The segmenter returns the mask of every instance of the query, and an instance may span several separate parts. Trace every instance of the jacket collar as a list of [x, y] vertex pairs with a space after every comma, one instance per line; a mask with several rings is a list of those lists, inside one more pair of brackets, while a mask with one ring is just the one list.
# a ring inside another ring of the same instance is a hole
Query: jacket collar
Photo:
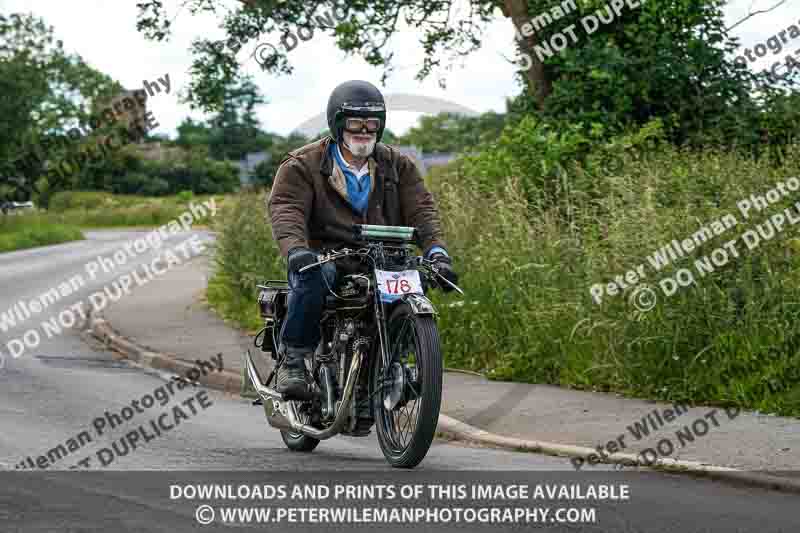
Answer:
[[330, 155], [330, 151], [329, 149], [330, 143], [334, 140], [329, 136], [322, 140], [322, 156], [320, 164], [320, 173], [326, 177], [330, 177], [332, 173], [333, 169], [333, 160]]

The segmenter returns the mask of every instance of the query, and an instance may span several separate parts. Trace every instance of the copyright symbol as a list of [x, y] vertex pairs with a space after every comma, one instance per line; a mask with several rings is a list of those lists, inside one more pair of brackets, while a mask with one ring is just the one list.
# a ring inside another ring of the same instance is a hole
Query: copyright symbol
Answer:
[[272, 44], [263, 42], [258, 44], [252, 55], [256, 62], [263, 68], [266, 66], [270, 58], [274, 58], [280, 55], [278, 51]]
[[630, 300], [635, 308], [639, 311], [644, 312], [652, 310], [655, 306], [657, 302], [656, 292], [648, 285], [640, 285], [634, 289], [630, 297]]
[[215, 514], [214, 510], [211, 506], [207, 505], [200, 505], [196, 510], [195, 514], [196, 520], [199, 524], [203, 525], [207, 525], [212, 523], [215, 518]]

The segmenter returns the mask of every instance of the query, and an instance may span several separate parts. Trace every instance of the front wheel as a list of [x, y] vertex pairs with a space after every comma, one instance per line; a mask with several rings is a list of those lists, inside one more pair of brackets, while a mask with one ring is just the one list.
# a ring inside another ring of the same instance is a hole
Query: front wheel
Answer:
[[416, 316], [407, 305], [401, 304], [392, 313], [387, 324], [387, 345], [391, 361], [387, 369], [379, 350], [374, 351], [372, 369], [372, 390], [382, 389], [372, 396], [372, 406], [376, 424], [378, 439], [385, 458], [395, 468], [413, 468], [421, 462], [427, 453], [433, 440], [440, 410], [442, 386], [442, 358], [438, 330], [433, 316]]

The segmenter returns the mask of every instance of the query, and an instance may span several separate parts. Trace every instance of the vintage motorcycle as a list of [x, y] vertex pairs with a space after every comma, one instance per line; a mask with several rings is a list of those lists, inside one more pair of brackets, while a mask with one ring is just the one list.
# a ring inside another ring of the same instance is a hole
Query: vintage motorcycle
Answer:
[[383, 454], [392, 467], [413, 468], [423, 460], [433, 440], [440, 409], [442, 386], [442, 356], [434, 306], [424, 295], [427, 289], [448, 284], [463, 295], [462, 290], [439, 274], [433, 262], [413, 254], [416, 232], [415, 228], [395, 226], [355, 225], [342, 239], [346, 247], [320, 254], [317, 262], [302, 268], [300, 272], [344, 259], [364, 266], [355, 273], [340, 275], [333, 287], [329, 285], [320, 326], [321, 340], [313, 356], [305, 360], [312, 382], [309, 397], [300, 399], [286, 399], [270, 385], [284, 359], [278, 352], [278, 338], [285, 314], [289, 288], [286, 281], [268, 281], [260, 286], [259, 305], [266, 325], [256, 337], [256, 344], [276, 361], [274, 368], [264, 382], [248, 351], [245, 370], [259, 398], [253, 403], [263, 405], [269, 425], [279, 429], [287, 448], [298, 451], [311, 451], [323, 440], [337, 435], [366, 436], [374, 424]]

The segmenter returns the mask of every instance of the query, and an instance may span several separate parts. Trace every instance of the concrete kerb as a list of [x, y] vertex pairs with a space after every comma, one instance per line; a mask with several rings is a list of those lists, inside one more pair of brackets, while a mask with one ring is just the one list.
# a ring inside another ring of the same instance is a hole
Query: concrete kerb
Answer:
[[[121, 335], [114, 331], [108, 322], [102, 318], [92, 318], [90, 324], [91, 334], [105, 345], [138, 364], [150, 368], [172, 372], [180, 376], [184, 376], [196, 366], [185, 362], [168, 355], [150, 351], [126, 339]], [[234, 394], [239, 394], [241, 381], [240, 375], [229, 371], [223, 370], [199, 376], [197, 382], [210, 388]]]
[[[637, 455], [622, 453], [608, 454], [604, 464], [636, 465], [658, 471], [673, 473], [681, 473], [764, 488], [796, 493], [800, 493], [800, 481], [796, 480], [692, 461], [688, 461], [660, 458], [651, 464], [643, 463]], [[458, 440], [509, 450], [540, 453], [571, 458], [580, 457], [587, 461], [590, 455], [597, 456], [596, 450], [586, 447], [538, 441], [534, 441], [498, 435], [476, 428], [446, 415], [440, 414], [438, 423], [437, 432]]]
[[[642, 463], [636, 455], [623, 453], [607, 454], [604, 464], [621, 464], [627, 466], [635, 465], [669, 473], [681, 473], [764, 488], [800, 494], [800, 480], [796, 480], [692, 461], [658, 458], [652, 464]], [[592, 455], [597, 456], [595, 449], [579, 446], [521, 439], [494, 434], [480, 429], [440, 413], [437, 426], [437, 433], [456, 440], [513, 451], [531, 452], [570, 458], [582, 458], [586, 461]], [[164, 354], [152, 352], [126, 339], [115, 331], [105, 319], [92, 317], [90, 321], [90, 330], [93, 336], [122, 355], [143, 366], [169, 371], [183, 376], [194, 366]], [[234, 394], [242, 392], [243, 376], [224, 370], [199, 377], [198, 382], [210, 388]]]

